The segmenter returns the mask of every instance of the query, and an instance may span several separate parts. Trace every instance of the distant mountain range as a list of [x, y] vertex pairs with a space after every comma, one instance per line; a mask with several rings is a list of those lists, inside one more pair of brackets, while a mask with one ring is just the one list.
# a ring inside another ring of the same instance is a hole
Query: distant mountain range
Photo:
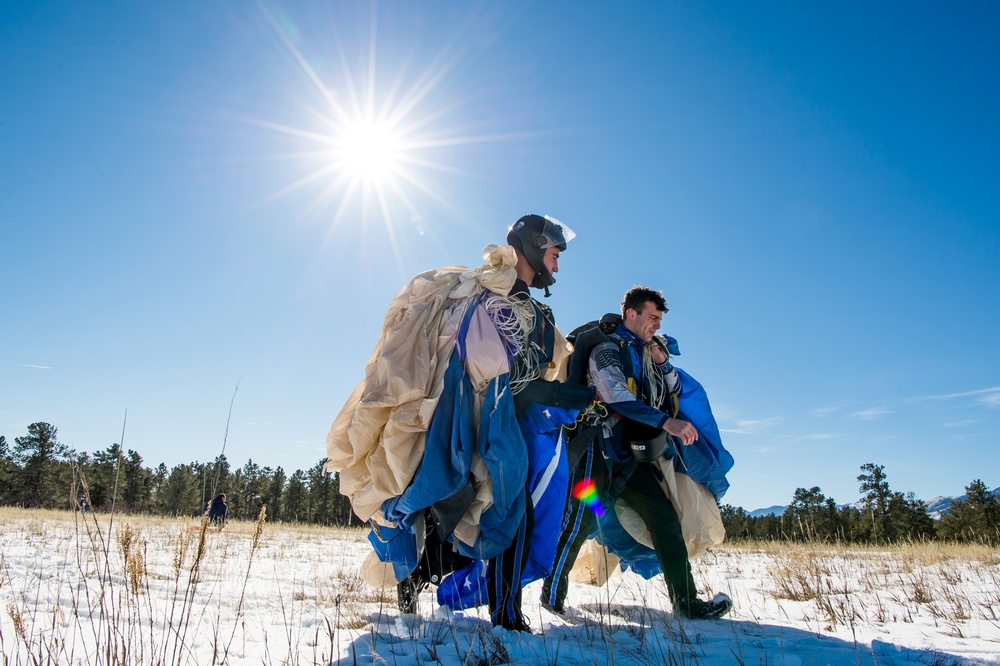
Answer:
[[[941, 496], [933, 498], [927, 502], [927, 510], [929, 515], [933, 518], [938, 519], [947, 512], [953, 502], [966, 499], [966, 494], [958, 496]], [[750, 517], [757, 517], [771, 515], [782, 515], [789, 505], [776, 505], [768, 507], [756, 509], [747, 513]], [[1000, 487], [991, 490], [991, 494], [995, 496], [1000, 496]], [[849, 506], [856, 506], [860, 507], [859, 503], [837, 505], [841, 508]]]

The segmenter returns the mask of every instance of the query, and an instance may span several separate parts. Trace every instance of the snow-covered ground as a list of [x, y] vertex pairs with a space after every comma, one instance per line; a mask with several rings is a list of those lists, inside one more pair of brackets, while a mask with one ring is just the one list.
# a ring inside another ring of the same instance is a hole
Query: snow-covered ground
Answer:
[[775, 545], [721, 549], [695, 562], [695, 575], [705, 595], [726, 591], [736, 603], [732, 616], [719, 621], [680, 621], [673, 617], [661, 578], [645, 581], [631, 574], [615, 575], [603, 588], [574, 584], [570, 590], [571, 619], [555, 617], [538, 607], [539, 582], [526, 589], [525, 604], [535, 635], [517, 634], [490, 627], [487, 611], [454, 613], [436, 605], [432, 590], [423, 594], [418, 615], [401, 617], [395, 607], [395, 591], [383, 594], [364, 585], [356, 573], [369, 548], [361, 532], [265, 525], [258, 535], [255, 523], [231, 523], [224, 531], [202, 530], [198, 522], [117, 516], [111, 529], [106, 515], [85, 523], [79, 514], [0, 510], [0, 644], [5, 664], [328, 664], [599, 664], [1000, 664], [1000, 556], [988, 549], [922, 546], [878, 552]]

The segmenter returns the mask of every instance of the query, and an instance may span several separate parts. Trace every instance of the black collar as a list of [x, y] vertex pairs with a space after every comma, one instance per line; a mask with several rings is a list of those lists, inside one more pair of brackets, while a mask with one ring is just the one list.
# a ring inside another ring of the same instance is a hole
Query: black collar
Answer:
[[530, 295], [527, 283], [517, 277], [509, 293], [509, 297], [525, 300], [530, 299]]

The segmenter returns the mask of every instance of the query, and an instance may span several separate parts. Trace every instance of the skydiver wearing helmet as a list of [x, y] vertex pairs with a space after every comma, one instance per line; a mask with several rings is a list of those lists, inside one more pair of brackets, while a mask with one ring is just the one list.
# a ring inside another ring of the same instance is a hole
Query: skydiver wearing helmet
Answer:
[[[551, 217], [530, 214], [519, 218], [508, 231], [507, 242], [514, 248], [518, 260], [515, 266], [518, 278], [509, 294], [510, 299], [531, 308], [531, 328], [527, 336], [529, 344], [523, 345], [511, 369], [511, 379], [518, 420], [527, 436], [528, 423], [538, 420], [540, 414], [550, 419], [558, 407], [571, 410], [569, 423], [592, 403], [595, 393], [592, 388], [541, 379], [542, 371], [556, 360], [556, 345], [563, 340], [556, 327], [552, 310], [530, 296], [529, 287], [543, 290], [549, 296], [548, 288], [554, 284], [561, 253], [576, 235], [567, 225]], [[521, 610], [523, 580], [532, 557], [532, 535], [536, 522], [536, 511], [532, 497], [541, 470], [534, 469], [536, 453], [529, 443], [529, 474], [525, 490], [527, 511], [509, 548], [488, 562], [486, 581], [491, 619], [494, 625], [530, 633], [530, 627]], [[542, 571], [533, 577], [539, 577], [552, 568], [550, 557], [542, 556]], [[557, 520], [562, 517], [559, 510], [554, 516]], [[557, 522], [548, 528], [559, 529]], [[558, 436], [558, 424], [553, 439]], [[562, 482], [568, 485], [568, 477]]]
[[566, 244], [575, 237], [575, 233], [563, 223], [548, 216], [544, 217], [532, 214], [521, 217], [510, 229], [507, 236], [507, 242], [514, 247], [519, 259], [517, 267], [518, 276], [525, 284], [537, 289], [544, 289], [546, 297], [550, 296], [548, 288], [555, 283], [554, 273], [558, 272], [559, 253], [566, 250]]
[[[503, 518], [505, 538], [478, 561], [456, 553], [461, 550], [445, 520], [438, 519], [464, 490], [427, 507], [427, 529], [423, 517], [416, 519], [420, 539], [417, 547], [418, 565], [396, 586], [401, 612], [415, 613], [419, 594], [428, 582], [438, 585], [438, 601], [454, 608], [468, 608], [488, 600], [492, 623], [510, 630], [531, 632], [521, 609], [522, 584], [543, 577], [552, 567], [556, 547], [551, 535], [559, 532], [568, 488], [568, 467], [560, 436], [562, 425], [574, 423], [580, 411], [592, 405], [596, 393], [592, 387], [551, 381], [556, 363], [570, 354], [568, 345], [556, 326], [551, 309], [530, 296], [529, 288], [545, 289], [554, 284], [561, 254], [575, 234], [566, 225], [550, 217], [524, 215], [508, 229], [506, 250], [513, 262], [513, 283], [501, 304], [494, 299], [489, 309], [499, 320], [517, 323], [504, 328], [501, 337], [516, 329], [516, 340], [507, 349], [509, 390], [502, 390], [488, 402], [499, 405], [490, 412], [502, 413], [501, 399], [512, 404], [511, 419], [490, 427], [491, 454], [503, 458], [506, 502], [515, 507]], [[462, 593], [474, 589], [469, 598], [450, 598], [448, 589]], [[537, 509], [533, 493], [552, 501]], [[508, 447], [506, 455], [495, 453], [498, 440]], [[531, 538], [536, 525], [540, 527], [535, 539]]]

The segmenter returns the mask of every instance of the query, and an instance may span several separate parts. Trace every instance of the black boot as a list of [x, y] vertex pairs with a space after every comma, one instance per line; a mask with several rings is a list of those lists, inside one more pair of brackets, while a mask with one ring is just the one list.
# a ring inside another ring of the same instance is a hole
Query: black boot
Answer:
[[729, 597], [723, 594], [719, 594], [710, 601], [704, 601], [695, 597], [678, 600], [674, 606], [674, 615], [681, 618], [698, 620], [707, 619], [718, 619], [728, 614], [733, 607], [733, 602]]
[[419, 570], [416, 570], [408, 577], [397, 584], [397, 592], [399, 609], [402, 614], [416, 614], [418, 606], [418, 597], [427, 584], [421, 576]]

